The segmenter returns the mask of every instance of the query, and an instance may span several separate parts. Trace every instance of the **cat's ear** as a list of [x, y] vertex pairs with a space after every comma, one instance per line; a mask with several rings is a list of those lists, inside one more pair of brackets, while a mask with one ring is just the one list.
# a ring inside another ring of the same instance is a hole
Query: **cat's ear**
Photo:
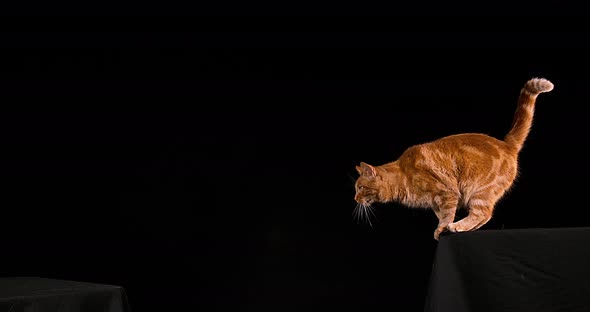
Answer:
[[360, 170], [358, 166], [357, 169], [361, 175], [369, 177], [376, 177], [377, 173], [376, 169], [372, 166], [363, 162], [361, 162], [360, 165]]
[[356, 169], [358, 173], [362, 175], [363, 173], [362, 168], [360, 166], [356, 166]]

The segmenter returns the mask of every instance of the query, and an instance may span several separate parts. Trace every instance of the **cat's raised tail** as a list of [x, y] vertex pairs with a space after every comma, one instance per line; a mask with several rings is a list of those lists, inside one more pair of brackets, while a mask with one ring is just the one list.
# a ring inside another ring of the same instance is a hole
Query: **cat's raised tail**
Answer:
[[518, 152], [522, 149], [524, 143], [530, 131], [532, 124], [536, 99], [539, 94], [553, 90], [554, 86], [549, 80], [542, 78], [535, 78], [528, 80], [521, 90], [511, 129], [505, 137], [504, 141]]

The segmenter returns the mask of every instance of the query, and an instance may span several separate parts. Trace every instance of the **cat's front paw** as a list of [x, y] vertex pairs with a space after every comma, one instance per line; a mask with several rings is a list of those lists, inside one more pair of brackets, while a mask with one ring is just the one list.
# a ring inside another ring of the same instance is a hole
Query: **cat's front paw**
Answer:
[[446, 229], [443, 227], [438, 227], [434, 232], [434, 239], [438, 241], [441, 233]]

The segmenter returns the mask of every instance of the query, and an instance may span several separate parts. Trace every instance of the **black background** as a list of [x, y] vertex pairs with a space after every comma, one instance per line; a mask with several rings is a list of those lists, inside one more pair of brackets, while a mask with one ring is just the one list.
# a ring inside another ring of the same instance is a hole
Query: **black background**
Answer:
[[[377, 205], [372, 227], [353, 220], [355, 165], [362, 161], [377, 165], [394, 160], [410, 145], [461, 132], [481, 132], [502, 138], [509, 128], [520, 89], [529, 78], [543, 76], [555, 83], [555, 90], [539, 97], [533, 129], [521, 154], [521, 175], [514, 188], [498, 205], [494, 217], [483, 229], [586, 226], [586, 114], [588, 59], [587, 34], [577, 27], [543, 25], [559, 19], [532, 9], [527, 16], [481, 16], [488, 27], [470, 27], [479, 16], [462, 19], [442, 14], [436, 18], [414, 14], [402, 22], [399, 15], [361, 6], [359, 16], [318, 16], [332, 8], [328, 4], [304, 17], [293, 19], [286, 3], [274, 18], [245, 15], [257, 12], [257, 7], [228, 6], [227, 11], [236, 16], [155, 17], [98, 19], [94, 17], [65, 19], [61, 27], [27, 27], [29, 21], [46, 22], [52, 18], [20, 20], [2, 34], [1, 89], [3, 109], [0, 119], [1, 140], [2, 214], [1, 222], [2, 276], [34, 275], [125, 286], [133, 311], [304, 311], [353, 309], [422, 311], [436, 244], [432, 236], [437, 220], [430, 211], [406, 208], [397, 204]], [[525, 22], [522, 28], [504, 27], [507, 20]], [[223, 4], [207, 6], [223, 13]], [[442, 4], [425, 11], [433, 16]], [[156, 14], [157, 7], [142, 8]]]

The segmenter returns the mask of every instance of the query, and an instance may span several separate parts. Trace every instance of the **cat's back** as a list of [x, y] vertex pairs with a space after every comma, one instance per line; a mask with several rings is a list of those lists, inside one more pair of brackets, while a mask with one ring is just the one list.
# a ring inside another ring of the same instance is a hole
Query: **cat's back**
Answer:
[[463, 134], [451, 135], [426, 144], [429, 148], [436, 149], [446, 152], [452, 153], [457, 152], [463, 153], [472, 151], [473, 152], [482, 153], [486, 155], [500, 156], [496, 154], [503, 154], [510, 153], [509, 146], [503, 141], [485, 134], [477, 133], [465, 133]]
[[450, 168], [471, 163], [477, 163], [481, 164], [496, 159], [515, 159], [515, 155], [504, 141], [495, 138], [481, 133], [463, 133], [465, 134], [450, 135], [431, 142], [415, 145], [410, 147], [400, 156], [399, 160], [401, 165], [416, 167], [446, 166]]

